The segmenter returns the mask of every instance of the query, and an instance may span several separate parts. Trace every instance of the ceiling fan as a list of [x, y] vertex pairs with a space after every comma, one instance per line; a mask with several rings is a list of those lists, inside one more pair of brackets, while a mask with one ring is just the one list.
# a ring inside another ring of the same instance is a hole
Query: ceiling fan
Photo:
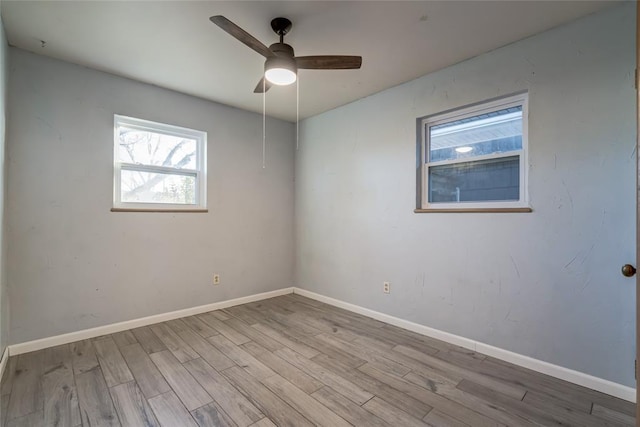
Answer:
[[327, 55], [295, 57], [291, 46], [283, 42], [284, 36], [290, 31], [292, 24], [289, 19], [281, 17], [276, 18], [271, 21], [272, 30], [279, 36], [280, 41], [268, 47], [228, 19], [221, 15], [209, 17], [212, 22], [235, 38], [257, 52], [266, 57], [264, 68], [264, 76], [255, 88], [253, 93], [264, 93], [273, 85], [287, 85], [296, 82], [298, 69], [338, 70], [343, 69], [360, 69], [362, 61], [362, 56]]

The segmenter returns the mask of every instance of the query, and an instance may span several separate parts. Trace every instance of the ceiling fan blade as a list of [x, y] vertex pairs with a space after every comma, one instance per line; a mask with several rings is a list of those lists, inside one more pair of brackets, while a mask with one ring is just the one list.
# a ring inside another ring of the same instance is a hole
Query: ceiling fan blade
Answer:
[[360, 69], [362, 62], [362, 56], [322, 55], [320, 56], [309, 56], [297, 57], [295, 58], [298, 69]]
[[255, 51], [268, 58], [269, 57], [274, 56], [274, 53], [266, 46], [254, 37], [225, 17], [221, 15], [218, 15], [210, 17], [210, 21], [241, 42]]
[[263, 77], [258, 83], [254, 90], [254, 93], [263, 93], [269, 90], [272, 85], [270, 82]]

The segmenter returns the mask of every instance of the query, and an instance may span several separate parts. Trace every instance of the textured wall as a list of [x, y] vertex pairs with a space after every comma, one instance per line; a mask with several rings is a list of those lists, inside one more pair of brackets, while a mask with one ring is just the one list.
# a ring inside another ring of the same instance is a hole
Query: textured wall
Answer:
[[[423, 77], [304, 121], [296, 164], [296, 285], [328, 296], [630, 386], [634, 386], [634, 356], [635, 282], [620, 276], [620, 266], [635, 259], [635, 179], [634, 4], [626, 3]], [[415, 118], [524, 90], [529, 90], [529, 195], [533, 214], [415, 214]], [[382, 294], [382, 281], [391, 281], [391, 294]]]
[[[290, 286], [293, 280], [293, 209], [294, 131], [292, 123], [268, 120], [267, 169], [262, 168], [262, 116], [11, 48], [8, 151], [8, 281], [11, 294], [11, 344]], [[114, 113], [208, 131], [208, 214], [132, 213], [111, 213], [113, 187], [113, 117]], [[212, 286], [213, 273], [221, 274], [221, 286]]]

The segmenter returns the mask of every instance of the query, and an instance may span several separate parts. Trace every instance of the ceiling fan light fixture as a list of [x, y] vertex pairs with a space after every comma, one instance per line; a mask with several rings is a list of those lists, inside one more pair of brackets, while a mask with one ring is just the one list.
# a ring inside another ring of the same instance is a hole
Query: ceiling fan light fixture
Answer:
[[298, 69], [324, 70], [337, 70], [360, 69], [362, 64], [362, 56], [332, 55], [295, 56], [293, 47], [284, 42], [284, 36], [292, 29], [292, 23], [288, 18], [278, 17], [271, 21], [271, 28], [279, 37], [279, 42], [275, 43], [268, 47], [237, 25], [222, 15], [210, 16], [211, 22], [245, 45], [266, 58], [263, 77], [255, 88], [254, 93], [264, 94], [272, 85], [289, 85], [296, 82]]
[[265, 75], [266, 79], [272, 84], [285, 86], [291, 84], [295, 82], [297, 78], [296, 73], [288, 69], [284, 68], [273, 68], [265, 71]]
[[273, 57], [267, 59], [265, 63], [265, 77], [270, 83], [283, 86], [285, 85], [289, 85], [295, 82], [297, 78], [297, 68], [293, 58], [279, 57]]

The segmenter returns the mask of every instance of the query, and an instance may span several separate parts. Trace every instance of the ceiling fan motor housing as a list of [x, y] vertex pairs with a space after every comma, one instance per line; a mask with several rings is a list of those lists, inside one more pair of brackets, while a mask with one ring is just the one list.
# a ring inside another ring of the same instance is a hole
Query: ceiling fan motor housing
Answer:
[[277, 56], [285, 56], [293, 58], [294, 56], [294, 49], [289, 45], [285, 43], [275, 43], [271, 45], [270, 44], [269, 49]]
[[266, 59], [264, 67], [265, 72], [270, 69], [277, 68], [284, 68], [292, 71], [297, 74], [297, 65], [294, 56], [294, 49], [290, 45], [283, 43], [275, 43], [268, 47], [275, 55]]

